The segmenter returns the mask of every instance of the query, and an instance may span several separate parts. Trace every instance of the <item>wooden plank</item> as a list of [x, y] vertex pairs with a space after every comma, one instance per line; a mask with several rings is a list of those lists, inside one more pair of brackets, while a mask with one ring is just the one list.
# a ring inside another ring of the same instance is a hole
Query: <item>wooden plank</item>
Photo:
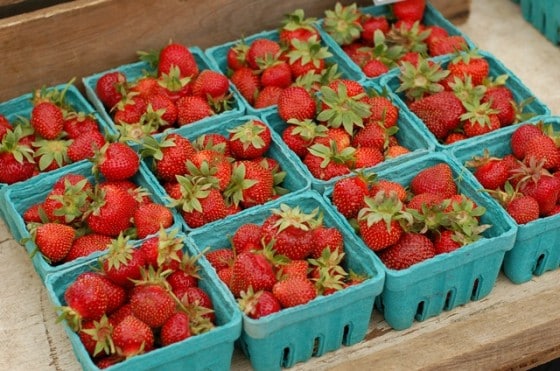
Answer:
[[431, 3], [447, 18], [453, 23], [458, 25], [464, 23], [468, 18], [470, 14], [471, 6], [471, 0], [459, 0], [455, 1], [443, 0], [430, 0]]

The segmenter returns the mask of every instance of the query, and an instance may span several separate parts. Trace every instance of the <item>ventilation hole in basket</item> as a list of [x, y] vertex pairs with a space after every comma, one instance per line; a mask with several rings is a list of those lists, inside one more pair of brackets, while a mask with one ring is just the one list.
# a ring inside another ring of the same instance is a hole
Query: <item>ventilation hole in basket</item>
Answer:
[[537, 275], [541, 275], [542, 274], [544, 270], [545, 264], [544, 264], [546, 256], [545, 254], [541, 254], [538, 258], [536, 262], [535, 268], [533, 270], [533, 274]]
[[416, 313], [415, 318], [420, 321], [423, 320], [423, 319], [425, 315], [425, 303], [426, 302], [423, 301], [419, 302]]
[[284, 348], [283, 353], [281, 365], [281, 367], [289, 367], [290, 363], [290, 358], [291, 350], [289, 347], [285, 347], [287, 348]]
[[474, 280], [471, 296], [471, 300], [477, 300], [480, 294], [480, 279], [478, 278]]
[[345, 325], [343, 329], [342, 344], [347, 345], [349, 344], [350, 338], [350, 325]]
[[319, 337], [315, 337], [313, 343], [313, 347], [312, 356], [315, 357], [321, 355], [321, 338]]
[[451, 290], [447, 292], [445, 303], [444, 302], [443, 310], [449, 310], [453, 308], [454, 296], [454, 290]]

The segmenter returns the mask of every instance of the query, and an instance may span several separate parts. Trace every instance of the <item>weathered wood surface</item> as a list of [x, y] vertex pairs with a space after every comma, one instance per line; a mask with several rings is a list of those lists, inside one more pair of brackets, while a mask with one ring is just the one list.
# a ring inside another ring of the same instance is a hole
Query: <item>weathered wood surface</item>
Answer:
[[[4, 58], [0, 66], [0, 101], [21, 95], [44, 85], [53, 85], [67, 82], [74, 76], [79, 82], [82, 77], [137, 60], [137, 51], [158, 49], [172, 39], [190, 46], [205, 48], [259, 32], [278, 27], [282, 16], [298, 8], [303, 8], [307, 16], [322, 17], [325, 9], [332, 9], [336, 1], [309, 0], [305, 1], [292, 0], [276, 1], [246, 0], [216, 0], [210, 1], [188, 0], [77, 0], [6, 18], [0, 19], [0, 54]], [[469, 6], [468, 1], [460, 0], [451, 1], [435, 0], [435, 4], [452, 14], [461, 8], [462, 15]], [[355, 3], [368, 6], [372, 1], [363, 0], [353, 1], [343, 0], [342, 3]]]

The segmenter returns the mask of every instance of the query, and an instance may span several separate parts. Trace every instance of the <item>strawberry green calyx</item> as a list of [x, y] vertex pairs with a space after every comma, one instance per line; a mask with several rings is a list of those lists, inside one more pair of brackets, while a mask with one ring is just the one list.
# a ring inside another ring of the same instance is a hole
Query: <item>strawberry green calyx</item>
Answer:
[[315, 209], [308, 213], [304, 212], [299, 206], [292, 207], [286, 204], [281, 204], [279, 208], [271, 210], [272, 215], [275, 215], [279, 217], [273, 227], [277, 228], [279, 233], [289, 227], [294, 227], [301, 230], [308, 231], [315, 228], [317, 224], [317, 219], [319, 215], [319, 209]]
[[200, 200], [206, 198], [210, 193], [212, 186], [212, 184], [205, 182], [203, 178], [190, 176], [176, 176], [177, 180], [180, 186], [181, 198], [179, 199], [172, 199], [168, 205], [169, 207], [180, 208], [186, 212], [194, 212], [192, 211], [204, 212]]
[[420, 21], [415, 21], [412, 26], [404, 24], [399, 27], [393, 26], [387, 35], [387, 44], [398, 46], [403, 49], [403, 55], [405, 50], [418, 53], [423, 57], [428, 57], [428, 49], [426, 41], [430, 34], [431, 30], [422, 30], [420, 26]]
[[37, 148], [34, 156], [39, 158], [39, 170], [43, 171], [52, 166], [61, 167], [71, 162], [67, 154], [67, 150], [72, 140], [43, 140], [45, 139], [33, 142], [33, 146]]
[[479, 224], [479, 218], [485, 214], [486, 210], [484, 207], [476, 205], [473, 201], [464, 196], [460, 201], [452, 201], [448, 213], [450, 220], [450, 229], [459, 233], [463, 236], [462, 240], [463, 244], [474, 242], [482, 237], [482, 233], [491, 227], [491, 225], [485, 224]]
[[34, 90], [32, 96], [32, 102], [34, 106], [42, 102], [46, 101], [51, 102], [61, 108], [65, 111], [70, 111], [74, 110], [67, 104], [65, 100], [66, 94], [70, 87], [75, 81], [75, 76], [61, 89], [53, 88], [48, 88], [44, 85], [39, 89]]
[[342, 126], [348, 134], [353, 135], [355, 127], [364, 127], [364, 119], [371, 115], [371, 106], [359, 100], [365, 96], [361, 93], [353, 96], [349, 96], [345, 84], [339, 83], [336, 91], [327, 86], [321, 87], [321, 100], [327, 107], [320, 112], [317, 116], [317, 121], [326, 122], [330, 127], [337, 128]]
[[337, 1], [334, 10], [326, 10], [324, 19], [323, 28], [335, 41], [338, 45], [348, 45], [359, 38], [363, 29], [359, 21], [361, 15], [355, 3], [345, 6], [338, 2]]
[[355, 162], [355, 155], [356, 149], [350, 146], [343, 149], [342, 151], [338, 150], [336, 142], [333, 140], [329, 140], [329, 146], [319, 143], [317, 143], [308, 148], [309, 152], [313, 155], [319, 157], [323, 159], [320, 165], [322, 169], [325, 168], [332, 162], [339, 164], [351, 164]]
[[491, 108], [490, 102], [482, 103], [476, 100], [471, 102], [467, 102], [463, 101], [463, 105], [467, 111], [459, 117], [461, 120], [479, 124], [481, 126], [491, 126], [490, 116], [499, 113], [499, 111]]
[[456, 76], [454, 77], [454, 81], [449, 84], [453, 91], [456, 96], [463, 102], [473, 102], [480, 101], [484, 96], [487, 90], [486, 86], [480, 85], [475, 86], [472, 84], [472, 80], [471, 76], [467, 75], [462, 79]]
[[268, 128], [262, 125], [257, 125], [255, 120], [250, 120], [228, 131], [231, 135], [230, 141], [238, 140], [242, 142], [245, 150], [252, 146], [258, 149], [260, 149], [266, 146], [263, 136], [268, 130]]
[[376, 193], [375, 197], [365, 196], [364, 201], [366, 206], [361, 209], [358, 214], [358, 221], [366, 221], [367, 225], [370, 226], [381, 221], [385, 223], [388, 231], [391, 230], [391, 223], [396, 220], [411, 225], [413, 221], [412, 216], [409, 212], [403, 210], [403, 204], [398, 197], [398, 195], [393, 191], [388, 194], [383, 190]]
[[89, 206], [90, 202], [90, 195], [86, 188], [89, 183], [87, 179], [83, 179], [75, 184], [73, 184], [67, 179], [64, 180], [64, 191], [60, 194], [53, 194], [48, 197], [57, 201], [62, 205], [54, 211], [54, 215], [64, 217], [65, 222], [69, 224], [76, 221], [81, 221], [85, 212]]
[[318, 137], [326, 137], [328, 129], [325, 125], [319, 125], [314, 121], [310, 119], [300, 120], [294, 118], [288, 120], [287, 123], [291, 125], [295, 125], [297, 127], [293, 130], [293, 134], [297, 134], [302, 138], [307, 141], [311, 141]]
[[171, 92], [176, 92], [180, 91], [184, 88], [191, 82], [192, 78], [187, 76], [188, 77], [181, 77], [181, 71], [178, 66], [174, 65], [170, 68], [169, 73], [164, 73], [159, 80], [159, 84]]
[[161, 227], [160, 228], [157, 236], [158, 240], [158, 244], [157, 248], [158, 252], [157, 259], [158, 266], [162, 266], [164, 263], [173, 261], [182, 262], [182, 260], [179, 256], [177, 252], [182, 251], [184, 245], [181, 238], [177, 237], [178, 229], [174, 229], [168, 232], [165, 228]]
[[397, 67], [397, 61], [405, 54], [405, 50], [402, 46], [398, 45], [389, 45], [388, 41], [385, 36], [381, 30], [376, 30], [374, 33], [374, 46], [371, 50], [373, 57], [381, 61], [390, 68]]
[[33, 156], [33, 150], [30, 146], [19, 143], [20, 139], [25, 136], [24, 131], [26, 130], [19, 125], [16, 125], [13, 130], [7, 130], [5, 135], [0, 143], [0, 153], [5, 152], [11, 153], [17, 162], [22, 163], [25, 161], [32, 163], [35, 163]]
[[92, 355], [95, 357], [99, 354], [115, 354], [116, 350], [112, 339], [113, 327], [106, 315], [103, 315], [99, 321], [93, 321], [93, 328], [83, 329], [82, 332], [90, 336], [95, 343], [95, 347]]
[[134, 251], [134, 247], [130, 241], [130, 237], [126, 236], [122, 233], [116, 238], [112, 240], [107, 250], [107, 254], [100, 258], [101, 261], [107, 261], [107, 265], [108, 269], [113, 269], [118, 270], [122, 265], [126, 265], [132, 259], [132, 255]]
[[303, 9], [300, 8], [284, 16], [283, 20], [281, 22], [282, 28], [287, 30], [292, 31], [300, 29], [306, 29], [311, 31], [315, 30], [314, 24], [317, 19], [313, 17], [306, 17]]
[[218, 168], [215, 166], [211, 166], [208, 161], [202, 161], [198, 167], [190, 160], [187, 160], [186, 164], [187, 170], [189, 174], [192, 178], [196, 178], [197, 183], [200, 185], [206, 184], [210, 184], [212, 188], [220, 189], [219, 188], [220, 179], [217, 176], [218, 172]]
[[292, 47], [293, 49], [286, 54], [290, 64], [293, 64], [300, 59], [301, 64], [304, 65], [311, 62], [317, 69], [320, 65], [320, 61], [332, 57], [332, 53], [329, 52], [327, 47], [323, 47], [317, 36], [313, 36], [306, 41], [296, 40], [292, 40]]
[[416, 100], [421, 98], [426, 94], [431, 94], [443, 91], [444, 87], [439, 82], [449, 75], [450, 71], [442, 69], [440, 64], [431, 62], [423, 58], [419, 58], [418, 62], [416, 66], [411, 63], [406, 61], [402, 62], [401, 69], [401, 73], [399, 76], [401, 83], [396, 91], [397, 93], [404, 92], [407, 98], [411, 100]]

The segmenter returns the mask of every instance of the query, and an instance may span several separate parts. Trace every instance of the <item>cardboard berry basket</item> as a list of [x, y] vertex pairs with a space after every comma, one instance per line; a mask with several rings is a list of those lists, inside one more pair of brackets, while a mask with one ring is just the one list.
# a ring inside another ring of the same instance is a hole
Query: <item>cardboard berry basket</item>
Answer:
[[[489, 76], [494, 78], [501, 75], [507, 75], [508, 77], [505, 84], [511, 91], [516, 102], [519, 103], [527, 99], [532, 97], [534, 100], [525, 106], [523, 113], [532, 113], [534, 118], [550, 115], [551, 113], [550, 108], [543, 103], [515, 74], [498, 59], [494, 55], [487, 51], [479, 50], [479, 54], [483, 56], [489, 63]], [[446, 150], [450, 150], [459, 144], [456, 143], [476, 143], [481, 139], [480, 136], [469, 138], [450, 144], [442, 144], [436, 137], [417, 116], [407, 108], [413, 119], [413, 123], [422, 128], [426, 133], [429, 138], [434, 144], [437, 151]], [[401, 71], [395, 70], [385, 76], [381, 80], [381, 85], [395, 92], [400, 85], [399, 75]], [[445, 68], [454, 56], [448, 55], [437, 61]], [[397, 97], [404, 102], [405, 98], [403, 93], [396, 93]], [[500, 128], [498, 131], [504, 129]]]
[[[310, 182], [308, 178], [297, 164], [293, 155], [274, 131], [271, 129], [271, 145], [265, 156], [269, 157], [276, 160], [286, 175], [280, 186], [286, 189], [289, 194], [302, 192], [310, 188]], [[188, 125], [181, 128], [170, 131], [170, 133], [176, 133], [194, 142], [199, 137], [206, 134], [217, 133], [227, 137], [230, 130], [250, 120], [258, 120], [266, 124], [267, 123], [257, 116], [251, 115], [245, 115], [227, 120], [215, 121], [202, 126], [192, 126]], [[183, 225], [184, 231], [189, 232], [198, 229], [188, 226], [183, 217], [178, 214], [178, 218]], [[170, 200], [169, 196], [165, 191], [159, 181], [158, 185], [165, 196], [168, 203]], [[151, 158], [147, 156], [144, 160], [147, 167], [151, 169]], [[245, 209], [238, 213], [243, 215], [249, 209]], [[206, 224], [205, 226], [220, 222], [220, 220]]]
[[[23, 219], [24, 212], [33, 205], [43, 201], [50, 191], [55, 182], [62, 176], [66, 174], [80, 174], [85, 176], [95, 185], [95, 178], [92, 173], [92, 165], [89, 161], [74, 164], [58, 171], [54, 171], [38, 180], [31, 179], [0, 190], [0, 207], [3, 211], [6, 223], [14, 239], [22, 244], [30, 256], [36, 249], [36, 244], [30, 239], [31, 235]], [[38, 250], [31, 259], [34, 268], [43, 282], [47, 275], [76, 265], [83, 261], [99, 256], [103, 252], [96, 252], [87, 257], [83, 257], [64, 263], [52, 266]], [[139, 171], [130, 180], [147, 190], [154, 202], [164, 204], [165, 200], [163, 193], [149, 170], [141, 163]], [[174, 222], [170, 228], [179, 228], [178, 215], [173, 211]]]
[[[82, 78], [86, 95], [100, 114], [106, 121], [114, 134], [119, 133], [117, 127], [110, 114], [96, 94], [96, 85], [98, 80], [104, 75], [109, 72], [118, 71], [124, 74], [129, 82], [133, 82], [146, 74], [155, 72], [148, 62], [140, 61], [133, 63], [122, 65], [112, 69], [100, 72]], [[217, 119], [226, 119], [242, 115], [246, 109], [242, 99], [234, 89], [230, 88], [232, 95], [232, 103], [229, 109], [216, 115], [200, 120], [188, 125], [204, 125], [209, 121]], [[211, 65], [208, 59], [201, 49], [196, 46], [187, 48], [191, 51], [200, 70], [209, 69], [214, 69]], [[155, 134], [156, 138], [162, 134]], [[136, 148], [136, 144], [132, 143]]]
[[[367, 330], [375, 299], [383, 287], [384, 275], [381, 265], [370, 253], [359, 246], [351, 231], [340, 225], [332, 209], [317, 192], [310, 190], [303, 193], [291, 195], [262, 206], [254, 208], [244, 215], [234, 216], [207, 228], [192, 232], [189, 236], [199, 251], [208, 247], [212, 250], [229, 245], [228, 236], [232, 235], [241, 225], [248, 223], [262, 224], [274, 208], [279, 208], [282, 203], [292, 207], [299, 206], [303, 212], [308, 213], [317, 208], [324, 214], [324, 225], [339, 228], [344, 237], [345, 255], [345, 269], [370, 277], [361, 283], [326, 296], [319, 296], [306, 304], [288, 308], [258, 319], [253, 319], [243, 314], [243, 329], [238, 344], [251, 362], [254, 370], [279, 370], [338, 349], [343, 345], [350, 346], [363, 340]], [[229, 299], [235, 302], [234, 297], [228, 289]]]
[[[526, 224], [518, 225], [497, 201], [495, 208], [500, 209], [506, 218], [517, 225], [517, 234], [513, 248], [505, 253], [503, 265], [503, 272], [513, 283], [520, 284], [528, 281], [534, 276], [538, 276], [548, 271], [560, 268], [560, 251], [558, 247], [560, 240], [560, 235], [557, 231], [560, 227], [560, 215], [555, 215], [535, 220]], [[492, 157], [502, 157], [511, 153], [510, 138], [517, 127], [508, 127], [502, 131], [489, 135], [476, 143], [471, 143], [458, 146], [451, 151], [452, 156], [462, 163], [471, 160], [473, 156], [481, 156], [486, 148]], [[538, 120], [532, 120], [525, 123], [534, 124], [540, 122], [552, 126], [554, 130], [560, 130], [560, 117], [551, 116]], [[472, 178], [472, 182], [477, 186], [481, 193], [484, 193], [481, 185], [470, 171], [465, 177]]]
[[[395, 135], [399, 143], [409, 149], [410, 153], [386, 160], [372, 167], [379, 171], [386, 168], [390, 168], [399, 164], [434, 151], [435, 147], [433, 143], [422, 128], [415, 124], [410, 112], [403, 103], [394, 93], [389, 91], [388, 93], [391, 100], [399, 109], [399, 118], [397, 124], [399, 130]], [[328, 187], [341, 177], [337, 177], [327, 180], [315, 178], [304, 163], [295, 153], [288, 149], [296, 160], [298, 165], [307, 178], [311, 180], [311, 188], [321, 193]], [[283, 132], [289, 125], [279, 116], [277, 110], [274, 110], [266, 113], [263, 117], [266, 122], [272, 127], [277, 134], [281, 137]], [[367, 82], [362, 85], [368, 90], [381, 92], [383, 89], [373, 82]]]
[[517, 0], [513, 2], [520, 4], [523, 17], [530, 23], [552, 43], [556, 45], [560, 42], [560, 3], [554, 0]]
[[[57, 90], [61, 92], [67, 88], [64, 98], [65, 103], [72, 107], [75, 111], [93, 115], [96, 120], [101, 131], [105, 135], [112, 133], [109, 124], [94, 108], [90, 103], [82, 94], [74, 84], [61, 84], [45, 88], [47, 92]], [[29, 119], [33, 106], [32, 99], [33, 93], [31, 92], [20, 96], [0, 103], [0, 114], [5, 116], [11, 124], [17, 123], [19, 117]], [[37, 180], [49, 173], [43, 171], [31, 179]], [[0, 189], [8, 185], [5, 183], [0, 183]], [[37, 88], [40, 89], [39, 85]]]
[[[248, 45], [257, 39], [264, 38], [276, 41], [279, 41], [279, 32], [275, 29], [254, 34], [244, 38], [228, 42], [205, 49], [205, 53], [209, 58], [213, 68], [218, 70], [225, 74], [228, 72], [227, 59], [227, 51], [232, 47], [242, 40]], [[322, 41], [322, 45], [326, 46], [333, 55], [326, 59], [326, 66], [337, 64], [338, 70], [342, 77], [358, 81], [361, 79], [360, 72], [356, 65], [350, 61], [339, 58], [339, 55], [331, 50], [329, 45]], [[244, 101], [248, 114], [264, 114], [275, 109], [276, 105], [263, 108], [255, 108], [245, 99], [241, 97]], [[232, 84], [235, 90], [240, 94], [236, 87]]]
[[[506, 252], [512, 249], [517, 229], [516, 225], [485, 195], [479, 192], [475, 183], [465, 174], [468, 170], [455, 161], [447, 153], [433, 153], [412, 160], [390, 169], [385, 169], [377, 173], [379, 179], [387, 179], [408, 186], [411, 180], [419, 171], [440, 163], [446, 163], [451, 167], [458, 191], [473, 200], [477, 205], [485, 207], [486, 211], [480, 220], [480, 224], [490, 224], [491, 228], [485, 231], [482, 238], [475, 242], [464, 246], [452, 252], [440, 254], [402, 270], [389, 269], [382, 263], [386, 275], [384, 288], [375, 305], [383, 314], [386, 322], [396, 330], [408, 329], [415, 321], [422, 321], [457, 307], [486, 297], [492, 290], [495, 284]], [[347, 220], [337, 211], [340, 224], [352, 228]], [[335, 208], [331, 201], [332, 187], [323, 194], [327, 201]], [[361, 238], [355, 234], [361, 245], [370, 251]]]
[[[447, 31], [449, 35], [460, 36], [464, 38], [469, 49], [476, 48], [474, 42], [463, 32], [446, 18], [431, 4], [427, 1], [423, 19], [420, 24], [431, 26], [437, 26], [441, 27]], [[335, 52], [339, 58], [345, 60], [347, 64], [354, 65], [359, 74], [360, 79], [364, 79], [378, 81], [387, 74], [372, 78], [366, 76], [360, 67], [353, 61], [349, 57], [343, 49], [323, 27], [324, 18], [319, 21], [319, 30], [329, 48]], [[374, 5], [357, 8], [359, 12], [374, 16], [391, 16], [391, 9], [389, 4], [376, 6]], [[396, 70], [393, 67], [389, 72]], [[433, 57], [439, 59], [441, 56]]]
[[[206, 291], [212, 300], [216, 319], [216, 327], [207, 332], [194, 336], [173, 344], [139, 355], [127, 359], [110, 367], [111, 370], [153, 370], [157, 369], [174, 370], [230, 370], [235, 340], [239, 337], [241, 330], [241, 315], [239, 309], [226, 296], [224, 289], [211, 272], [212, 268], [203, 256], [198, 261], [200, 278], [198, 286]], [[99, 269], [98, 259], [89, 259], [73, 266], [63, 271], [56, 272], [48, 276], [45, 283], [49, 297], [53, 305], [57, 307], [65, 304], [64, 297], [65, 290], [75, 279], [81, 273]], [[67, 334], [75, 355], [83, 370], [99, 370], [84, 347], [78, 335], [64, 320], [62, 324]], [[183, 239], [185, 246], [182, 250], [192, 256], [197, 254], [184, 234], [178, 233], [178, 237]]]

